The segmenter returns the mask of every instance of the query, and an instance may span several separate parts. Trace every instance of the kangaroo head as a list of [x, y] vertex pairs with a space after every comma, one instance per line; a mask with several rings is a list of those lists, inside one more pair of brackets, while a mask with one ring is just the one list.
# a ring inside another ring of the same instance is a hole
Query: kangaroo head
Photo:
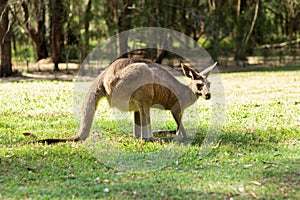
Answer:
[[187, 66], [181, 63], [183, 74], [191, 79], [189, 86], [196, 95], [197, 97], [201, 97], [200, 96], [207, 100], [210, 99], [211, 96], [210, 91], [210, 83], [207, 79], [207, 78], [209, 74], [213, 69], [216, 65], [218, 63], [214, 63], [214, 64], [203, 70], [204, 71], [198, 72], [197, 70]]

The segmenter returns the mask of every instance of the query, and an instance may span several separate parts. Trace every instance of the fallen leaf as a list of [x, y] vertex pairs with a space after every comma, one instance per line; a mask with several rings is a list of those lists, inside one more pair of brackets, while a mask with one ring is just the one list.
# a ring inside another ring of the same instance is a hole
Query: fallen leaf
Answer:
[[235, 156], [243, 156], [243, 154], [241, 153], [235, 153]]
[[242, 167], [247, 168], [249, 168], [253, 166], [252, 164], [246, 164]]
[[255, 185], [260, 186], [262, 185], [260, 182], [256, 181], [250, 181], [250, 183]]
[[29, 132], [24, 132], [23, 135], [26, 136], [30, 136], [32, 134]]
[[98, 177], [94, 180], [97, 182], [100, 182], [100, 177]]
[[271, 168], [271, 165], [268, 165], [264, 166], [264, 170], [265, 169]]
[[71, 173], [71, 174], [68, 175], [68, 178], [73, 179], [75, 179], [75, 175]]
[[250, 194], [253, 198], [257, 199], [258, 198], [254, 192], [251, 192]]
[[242, 185], [238, 185], [237, 187], [237, 191], [241, 193], [244, 193], [245, 191], [244, 186]]
[[118, 175], [122, 175], [126, 173], [124, 172], [116, 172], [115, 174]]
[[122, 195], [126, 195], [130, 193], [131, 192], [127, 190], [123, 190], [121, 193]]
[[23, 132], [23, 134], [25, 137], [29, 137], [29, 136], [33, 138], [35, 138], [37, 137], [33, 134], [29, 132]]
[[28, 172], [31, 173], [35, 172], [36, 170], [32, 168], [28, 167], [27, 168]]

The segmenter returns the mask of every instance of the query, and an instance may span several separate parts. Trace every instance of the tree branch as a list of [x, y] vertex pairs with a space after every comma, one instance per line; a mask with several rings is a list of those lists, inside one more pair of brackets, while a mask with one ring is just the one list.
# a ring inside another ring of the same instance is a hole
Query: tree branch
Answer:
[[248, 33], [243, 41], [242, 45], [244, 48], [247, 44], [253, 31], [256, 21], [258, 15], [259, 3], [260, 0], [256, 0], [255, 12], [253, 18], [251, 25], [251, 26]]
[[296, 39], [298, 40], [294, 40], [280, 43], [272, 44], [265, 44], [258, 47], [257, 47], [258, 49], [271, 48], [278, 48], [283, 47], [294, 44], [300, 43], [300, 38]]

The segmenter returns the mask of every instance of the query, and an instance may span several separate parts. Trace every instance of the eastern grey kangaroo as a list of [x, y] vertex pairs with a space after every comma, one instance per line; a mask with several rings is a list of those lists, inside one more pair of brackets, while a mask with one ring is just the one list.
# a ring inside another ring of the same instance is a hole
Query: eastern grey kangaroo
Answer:
[[210, 89], [210, 84], [206, 78], [216, 65], [216, 63], [200, 72], [183, 64], [181, 65], [184, 75], [191, 79], [190, 84], [186, 86], [180, 82], [172, 75], [161, 66], [148, 60], [137, 58], [125, 58], [116, 60], [97, 77], [87, 93], [86, 98], [82, 107], [80, 127], [78, 134], [72, 137], [59, 139], [48, 139], [40, 140], [37, 142], [55, 143], [59, 142], [84, 140], [88, 137], [92, 124], [97, 105], [101, 98], [106, 97], [111, 107], [115, 107], [122, 111], [134, 111], [134, 122], [133, 135], [148, 141], [154, 136], [151, 130], [150, 117], [150, 107], [156, 107], [167, 110], [170, 110], [177, 124], [176, 136], [186, 138], [186, 132], [182, 124], [182, 117], [184, 109], [192, 105], [200, 96], [207, 100], [211, 98]]

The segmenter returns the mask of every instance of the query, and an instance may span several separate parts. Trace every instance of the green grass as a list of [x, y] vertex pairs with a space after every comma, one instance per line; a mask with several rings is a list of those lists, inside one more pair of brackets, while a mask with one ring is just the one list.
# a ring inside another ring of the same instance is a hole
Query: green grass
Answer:
[[[226, 96], [226, 119], [218, 143], [206, 157], [200, 158], [199, 152], [209, 124], [210, 107], [205, 100], [199, 100], [198, 113], [199, 123], [194, 123], [192, 118], [186, 117], [185, 123], [187, 127], [192, 126], [199, 132], [193, 145], [185, 148], [184, 155], [157, 170], [146, 172], [141, 171], [131, 172], [121, 170], [108, 165], [105, 159], [111, 159], [119, 156], [116, 154], [105, 157], [93, 153], [89, 146], [79, 143], [70, 143], [54, 145], [28, 144], [32, 140], [45, 138], [62, 137], [73, 135], [77, 131], [78, 123], [74, 120], [72, 104], [74, 83], [68, 82], [50, 82], [0, 83], [0, 199], [98, 199], [102, 198], [115, 199], [226, 199], [232, 198], [237, 199], [300, 199], [300, 85], [300, 71], [281, 72], [257, 72], [222, 74], [222, 78]], [[130, 156], [137, 155], [147, 155], [147, 152], [156, 151], [169, 144], [144, 143], [128, 136], [131, 126], [131, 117], [122, 117], [123, 121], [112, 120], [108, 119], [109, 111], [105, 107], [101, 107], [102, 115], [97, 118], [95, 128], [103, 134], [115, 148], [119, 147]], [[174, 129], [175, 125], [170, 115], [166, 114], [163, 118], [153, 121], [155, 128]], [[32, 132], [31, 136], [24, 136], [22, 132]]]

